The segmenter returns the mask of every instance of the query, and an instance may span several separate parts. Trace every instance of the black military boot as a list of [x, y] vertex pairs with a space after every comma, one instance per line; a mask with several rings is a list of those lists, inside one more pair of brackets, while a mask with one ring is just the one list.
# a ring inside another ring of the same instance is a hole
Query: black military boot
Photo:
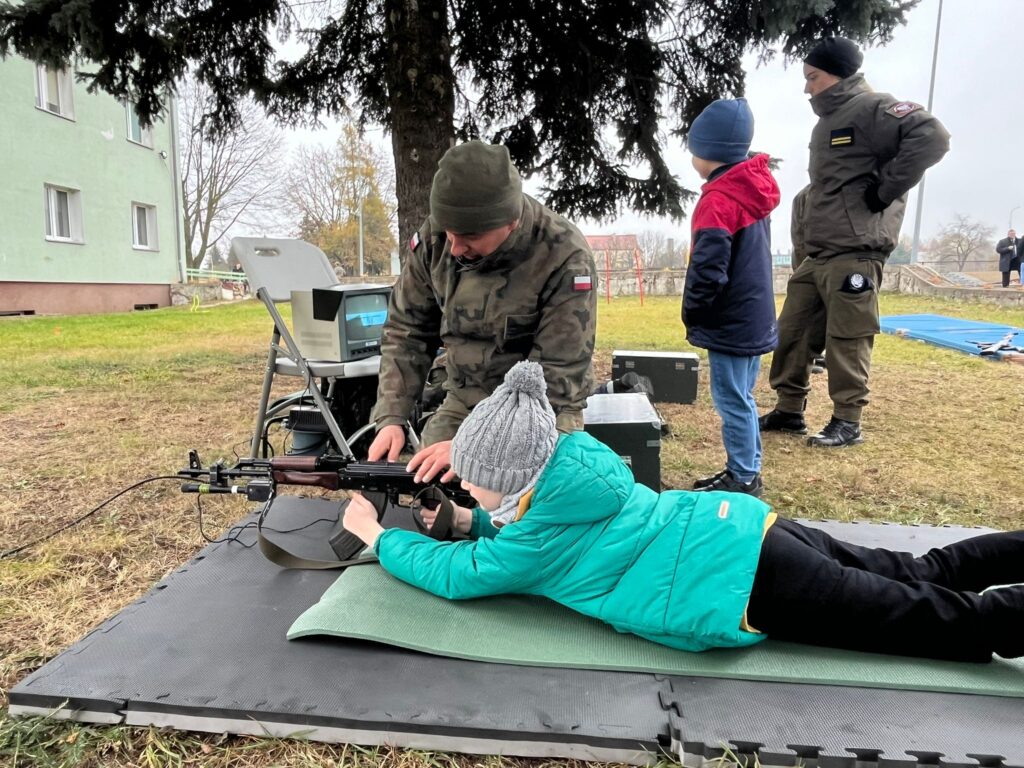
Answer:
[[807, 429], [803, 414], [780, 411], [778, 409], [774, 409], [758, 418], [760, 432], [779, 431], [794, 434], [803, 435], [807, 433]]
[[826, 368], [826, 363], [824, 354], [813, 357], [811, 368], [811, 374], [820, 374], [825, 372]]
[[721, 491], [747, 494], [760, 499], [764, 489], [762, 477], [759, 473], [749, 483], [742, 483], [735, 479], [727, 470], [724, 470], [713, 477], [698, 481], [694, 485], [694, 491]]
[[863, 440], [859, 423], [843, 420], [833, 416], [825, 427], [819, 433], [807, 439], [807, 445], [815, 447], [845, 447], [860, 444]]

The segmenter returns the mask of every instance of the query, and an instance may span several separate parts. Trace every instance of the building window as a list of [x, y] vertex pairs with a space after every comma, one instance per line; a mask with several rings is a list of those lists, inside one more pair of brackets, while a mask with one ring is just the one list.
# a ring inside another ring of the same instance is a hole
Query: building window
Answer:
[[132, 203], [133, 245], [136, 249], [152, 250], [158, 250], [156, 219], [156, 207], [138, 203]]
[[74, 113], [72, 93], [72, 80], [70, 74], [67, 70], [56, 70], [43, 65], [37, 65], [36, 72], [36, 106], [41, 109], [59, 115], [68, 119], [74, 119]]
[[134, 102], [126, 102], [127, 137], [130, 141], [147, 147], [152, 148], [153, 144], [151, 127], [142, 125], [138, 116]]
[[72, 189], [50, 185], [45, 185], [45, 235], [48, 240], [63, 242], [83, 242], [81, 200], [80, 192]]

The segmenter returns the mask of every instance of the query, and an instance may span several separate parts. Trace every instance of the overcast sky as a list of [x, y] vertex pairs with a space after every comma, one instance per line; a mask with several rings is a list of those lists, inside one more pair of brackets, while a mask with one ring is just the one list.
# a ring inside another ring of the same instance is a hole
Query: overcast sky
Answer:
[[[997, 236], [1004, 236], [1012, 208], [1024, 205], [1024, 40], [1024, 0], [944, 0], [935, 88], [932, 110], [952, 134], [950, 154], [927, 174], [921, 239], [927, 240], [959, 212], [993, 226]], [[781, 59], [759, 68], [752, 57], [749, 62], [746, 93], [755, 117], [754, 148], [784, 160], [776, 175], [782, 191], [782, 202], [773, 215], [773, 249], [789, 250], [790, 200], [807, 183], [808, 143], [815, 118], [802, 91], [803, 81], [799, 63], [784, 65]], [[923, 0], [908, 16], [908, 25], [897, 30], [889, 46], [866, 49], [862, 70], [873, 89], [927, 105], [932, 55], [939, 0]], [[610, 222], [578, 221], [585, 234], [637, 233], [654, 229], [687, 241], [689, 223], [629, 215]], [[699, 189], [700, 180], [690, 166], [690, 157], [675, 140], [669, 140], [666, 154], [671, 167], [687, 188]], [[902, 234], [913, 235], [917, 191], [911, 193]], [[299, 132], [292, 141], [333, 140], [332, 131]], [[1024, 230], [1024, 206], [1012, 214], [1015, 227]], [[527, 182], [527, 191], [535, 190], [539, 184]], [[370, 134], [383, 139], [379, 130]]]
[[[929, 239], [958, 212], [994, 226], [997, 236], [1005, 235], [1011, 209], [1024, 203], [1024, 17], [1024, 0], [944, 0], [932, 112], [942, 121], [952, 135], [950, 153], [927, 174], [921, 239]], [[808, 105], [799, 64], [784, 66], [781, 60], [759, 69], [752, 59], [748, 72], [746, 93], [755, 117], [754, 147], [784, 160], [776, 175], [783, 199], [773, 216], [773, 248], [789, 250], [790, 200], [807, 183], [808, 141], [816, 118]], [[885, 48], [866, 48], [862, 70], [873, 89], [927, 105], [932, 55], [939, 0], [923, 0]], [[586, 233], [621, 233], [649, 229], [679, 231], [687, 239], [688, 223], [677, 228], [665, 220], [629, 216], [607, 224], [582, 222]], [[689, 155], [677, 145], [670, 150], [670, 165], [688, 188], [696, 189], [701, 181], [691, 169]], [[912, 191], [902, 234], [912, 237], [918, 192]], [[1015, 227], [1024, 229], [1024, 206], [1013, 214]]]

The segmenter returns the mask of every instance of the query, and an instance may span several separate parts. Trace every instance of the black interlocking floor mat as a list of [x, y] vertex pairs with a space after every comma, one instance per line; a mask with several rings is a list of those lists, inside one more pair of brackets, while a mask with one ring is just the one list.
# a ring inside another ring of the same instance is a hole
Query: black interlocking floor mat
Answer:
[[[286, 628], [331, 585], [336, 572], [280, 570], [253, 548], [222, 542], [208, 547], [142, 597], [15, 686], [9, 694], [12, 715], [44, 714], [67, 703], [59, 715], [94, 722], [165, 725], [185, 730], [302, 736], [309, 739], [515, 755], [543, 755], [641, 762], [664, 746], [691, 757], [714, 755], [724, 746], [759, 755], [763, 764], [785, 763], [802, 754], [804, 763], [829, 768], [862, 768], [873, 763], [982, 765], [1024, 768], [1024, 701], [1003, 698], [771, 683], [757, 683], [586, 670], [539, 669], [433, 657], [376, 644], [324, 639], [285, 640]], [[855, 541], [918, 551], [978, 532], [972, 530], [822, 523], [833, 534]], [[282, 530], [337, 515], [335, 503], [282, 496], [275, 503], [269, 524]], [[276, 539], [299, 555], [327, 556], [324, 523]], [[240, 540], [254, 542], [254, 531], [246, 530]]]

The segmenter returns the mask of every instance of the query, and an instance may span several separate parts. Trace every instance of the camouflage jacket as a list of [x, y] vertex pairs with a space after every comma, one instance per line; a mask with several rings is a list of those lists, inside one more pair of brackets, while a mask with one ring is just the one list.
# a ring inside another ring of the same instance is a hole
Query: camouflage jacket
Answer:
[[[808, 257], [816, 258], [855, 253], [887, 258], [896, 246], [905, 211], [907, 192], [922, 179], [925, 171], [945, 155], [949, 147], [949, 134], [940, 122], [918, 104], [898, 100], [889, 94], [874, 92], [858, 73], [845, 79], [810, 99], [812, 109], [820, 117], [811, 135], [809, 171], [810, 180], [801, 239]], [[878, 196], [891, 204], [882, 213], [871, 213], [864, 200], [865, 190], [873, 183], [879, 183]]]
[[595, 344], [597, 276], [593, 256], [582, 234], [568, 221], [526, 195], [520, 225], [494, 253], [474, 263], [461, 263], [452, 256], [445, 233], [433, 231], [429, 219], [419, 231], [393, 291], [383, 335], [378, 399], [371, 416], [378, 427], [406, 422], [422, 392], [426, 375], [440, 343], [447, 348], [447, 392], [471, 409], [501, 383], [506, 372], [517, 362], [529, 358], [544, 366], [549, 398], [563, 432], [582, 428], [582, 410], [593, 387], [592, 358]]

